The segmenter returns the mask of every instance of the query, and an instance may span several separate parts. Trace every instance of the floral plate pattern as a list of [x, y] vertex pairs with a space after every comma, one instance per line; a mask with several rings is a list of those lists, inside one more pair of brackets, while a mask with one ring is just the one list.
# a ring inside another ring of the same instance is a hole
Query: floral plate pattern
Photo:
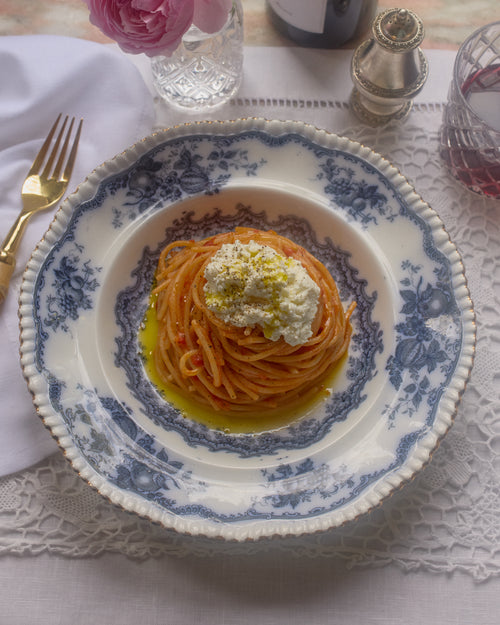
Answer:
[[[179, 532], [238, 540], [312, 532], [336, 527], [374, 508], [422, 468], [451, 424], [472, 368], [476, 324], [460, 257], [436, 213], [424, 203], [398, 171], [378, 155], [359, 144], [297, 122], [242, 120], [185, 125], [153, 135], [98, 168], [61, 206], [49, 231], [36, 249], [25, 272], [20, 302], [22, 367], [39, 414], [80, 476], [115, 504]], [[332, 382], [331, 395], [279, 427], [267, 427], [256, 418], [256, 427], [243, 433], [201, 423], [171, 406], [146, 375], [139, 336], [160, 251], [170, 240], [206, 237], [239, 225], [271, 228], [305, 246], [325, 264], [336, 279], [343, 302], [356, 301], [350, 353]]]

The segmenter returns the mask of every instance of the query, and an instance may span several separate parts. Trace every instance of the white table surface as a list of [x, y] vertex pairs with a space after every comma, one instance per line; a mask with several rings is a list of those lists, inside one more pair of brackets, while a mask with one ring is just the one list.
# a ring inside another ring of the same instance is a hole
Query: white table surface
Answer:
[[25, 558], [3, 557], [0, 561], [0, 599], [2, 607], [0, 617], [1, 625], [227, 625], [296, 625], [498, 625], [500, 582], [498, 578], [477, 585], [467, 574], [437, 575], [421, 572], [403, 573], [396, 567], [347, 570], [335, 560], [322, 561], [281, 558], [162, 558], [137, 563], [117, 554], [88, 559], [71, 559], [45, 555]]
[[[280, 625], [341, 623], [346, 625], [371, 624], [390, 625], [432, 623], [439, 625], [495, 625], [500, 622], [500, 556], [488, 557], [491, 568], [484, 575], [471, 573], [464, 549], [463, 566], [458, 556], [448, 568], [445, 561], [450, 551], [443, 550], [441, 566], [428, 566], [420, 561], [416, 548], [414, 564], [408, 559], [401, 563], [387, 551], [387, 558], [368, 559], [359, 566], [337, 555], [310, 557], [289, 550], [241, 554], [166, 553], [157, 557], [133, 558], [107, 550], [96, 556], [84, 556], [81, 551], [46, 549], [3, 549], [0, 553], [0, 625], [63, 625], [67, 624], [138, 625], [243, 624]], [[358, 123], [351, 118], [347, 105], [350, 88], [348, 69], [350, 53], [253, 48], [247, 50], [244, 84], [235, 101], [210, 116], [216, 118], [252, 115], [291, 117], [305, 120], [338, 132], [343, 124], [352, 128]], [[429, 51], [431, 74], [424, 90], [417, 98], [417, 114], [445, 102], [454, 53]], [[163, 126], [188, 120], [188, 116], [171, 112], [162, 102], [157, 102], [157, 126]], [[273, 76], [273, 92], [269, 91], [269, 82], [262, 80], [263, 60]], [[134, 58], [145, 78], [149, 80], [147, 60]], [[437, 209], [450, 210], [439, 197], [433, 197]], [[19, 529], [18, 544], [28, 545], [30, 540]], [[425, 562], [439, 563], [440, 554], [437, 549]], [[291, 69], [300, 72], [300, 80], [290, 80]], [[493, 514], [492, 523], [498, 529], [499, 514]], [[426, 183], [422, 179], [419, 190], [425, 197]], [[54, 533], [63, 530], [53, 518]], [[22, 515], [16, 520], [22, 529]], [[497, 473], [493, 478], [498, 492]], [[289, 71], [279, 71], [286, 64]]]

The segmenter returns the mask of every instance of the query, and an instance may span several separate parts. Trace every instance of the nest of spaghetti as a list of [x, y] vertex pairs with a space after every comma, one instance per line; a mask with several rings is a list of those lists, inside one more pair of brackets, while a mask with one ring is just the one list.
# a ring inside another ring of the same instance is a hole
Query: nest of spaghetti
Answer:
[[[266, 411], [290, 406], [323, 389], [324, 381], [347, 352], [352, 332], [350, 319], [355, 303], [344, 310], [335, 281], [324, 265], [304, 248], [276, 232], [243, 227], [198, 241], [190, 240], [176, 241], [163, 248], [158, 264], [154, 289], [158, 330], [153, 356], [156, 372], [163, 384], [202, 406], [229, 414], [258, 417]], [[270, 340], [261, 325], [238, 326], [224, 320], [207, 306], [205, 269], [223, 245], [254, 242], [270, 248], [284, 258], [297, 260], [320, 289], [316, 309], [310, 324], [309, 338], [298, 345], [292, 345], [282, 336]]]

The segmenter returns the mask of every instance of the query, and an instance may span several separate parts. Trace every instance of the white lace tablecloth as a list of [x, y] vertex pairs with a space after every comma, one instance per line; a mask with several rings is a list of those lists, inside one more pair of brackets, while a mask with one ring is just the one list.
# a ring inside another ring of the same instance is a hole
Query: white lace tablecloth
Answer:
[[[360, 521], [329, 533], [296, 539], [282, 539], [237, 545], [179, 536], [112, 507], [77, 477], [61, 454], [54, 455], [33, 468], [0, 479], [0, 554], [24, 556], [47, 553], [79, 558], [104, 554], [123, 554], [135, 560], [168, 555], [180, 558], [199, 556], [277, 555], [287, 553], [287, 557], [343, 560], [349, 568], [394, 564], [402, 569], [444, 573], [461, 571], [479, 582], [500, 574], [500, 315], [500, 202], [483, 199], [463, 189], [446, 172], [437, 152], [437, 135], [454, 57], [449, 53], [430, 53], [431, 75], [408, 120], [379, 129], [364, 127], [352, 116], [347, 104], [350, 91], [349, 53], [256, 48], [247, 50], [245, 82], [237, 98], [210, 117], [230, 118], [254, 116], [303, 120], [359, 141], [387, 157], [411, 181], [420, 195], [437, 211], [463, 257], [477, 317], [478, 333], [476, 363], [453, 426], [425, 470], [400, 492]], [[157, 126], [166, 126], [188, 119], [157, 102]], [[148, 82], [148, 68], [141, 59], [135, 59]]]

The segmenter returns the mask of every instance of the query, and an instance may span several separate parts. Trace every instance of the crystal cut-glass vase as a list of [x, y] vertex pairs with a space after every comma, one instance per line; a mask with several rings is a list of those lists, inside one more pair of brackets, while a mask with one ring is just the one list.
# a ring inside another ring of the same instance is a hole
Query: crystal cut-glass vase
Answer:
[[218, 106], [228, 101], [238, 90], [242, 77], [243, 55], [243, 12], [240, 0], [235, 0], [225, 25], [215, 34], [207, 34], [192, 25], [183, 37], [182, 42], [170, 57], [162, 56], [152, 57], [151, 62], [154, 86], [162, 98], [169, 103], [181, 109], [201, 110]]

